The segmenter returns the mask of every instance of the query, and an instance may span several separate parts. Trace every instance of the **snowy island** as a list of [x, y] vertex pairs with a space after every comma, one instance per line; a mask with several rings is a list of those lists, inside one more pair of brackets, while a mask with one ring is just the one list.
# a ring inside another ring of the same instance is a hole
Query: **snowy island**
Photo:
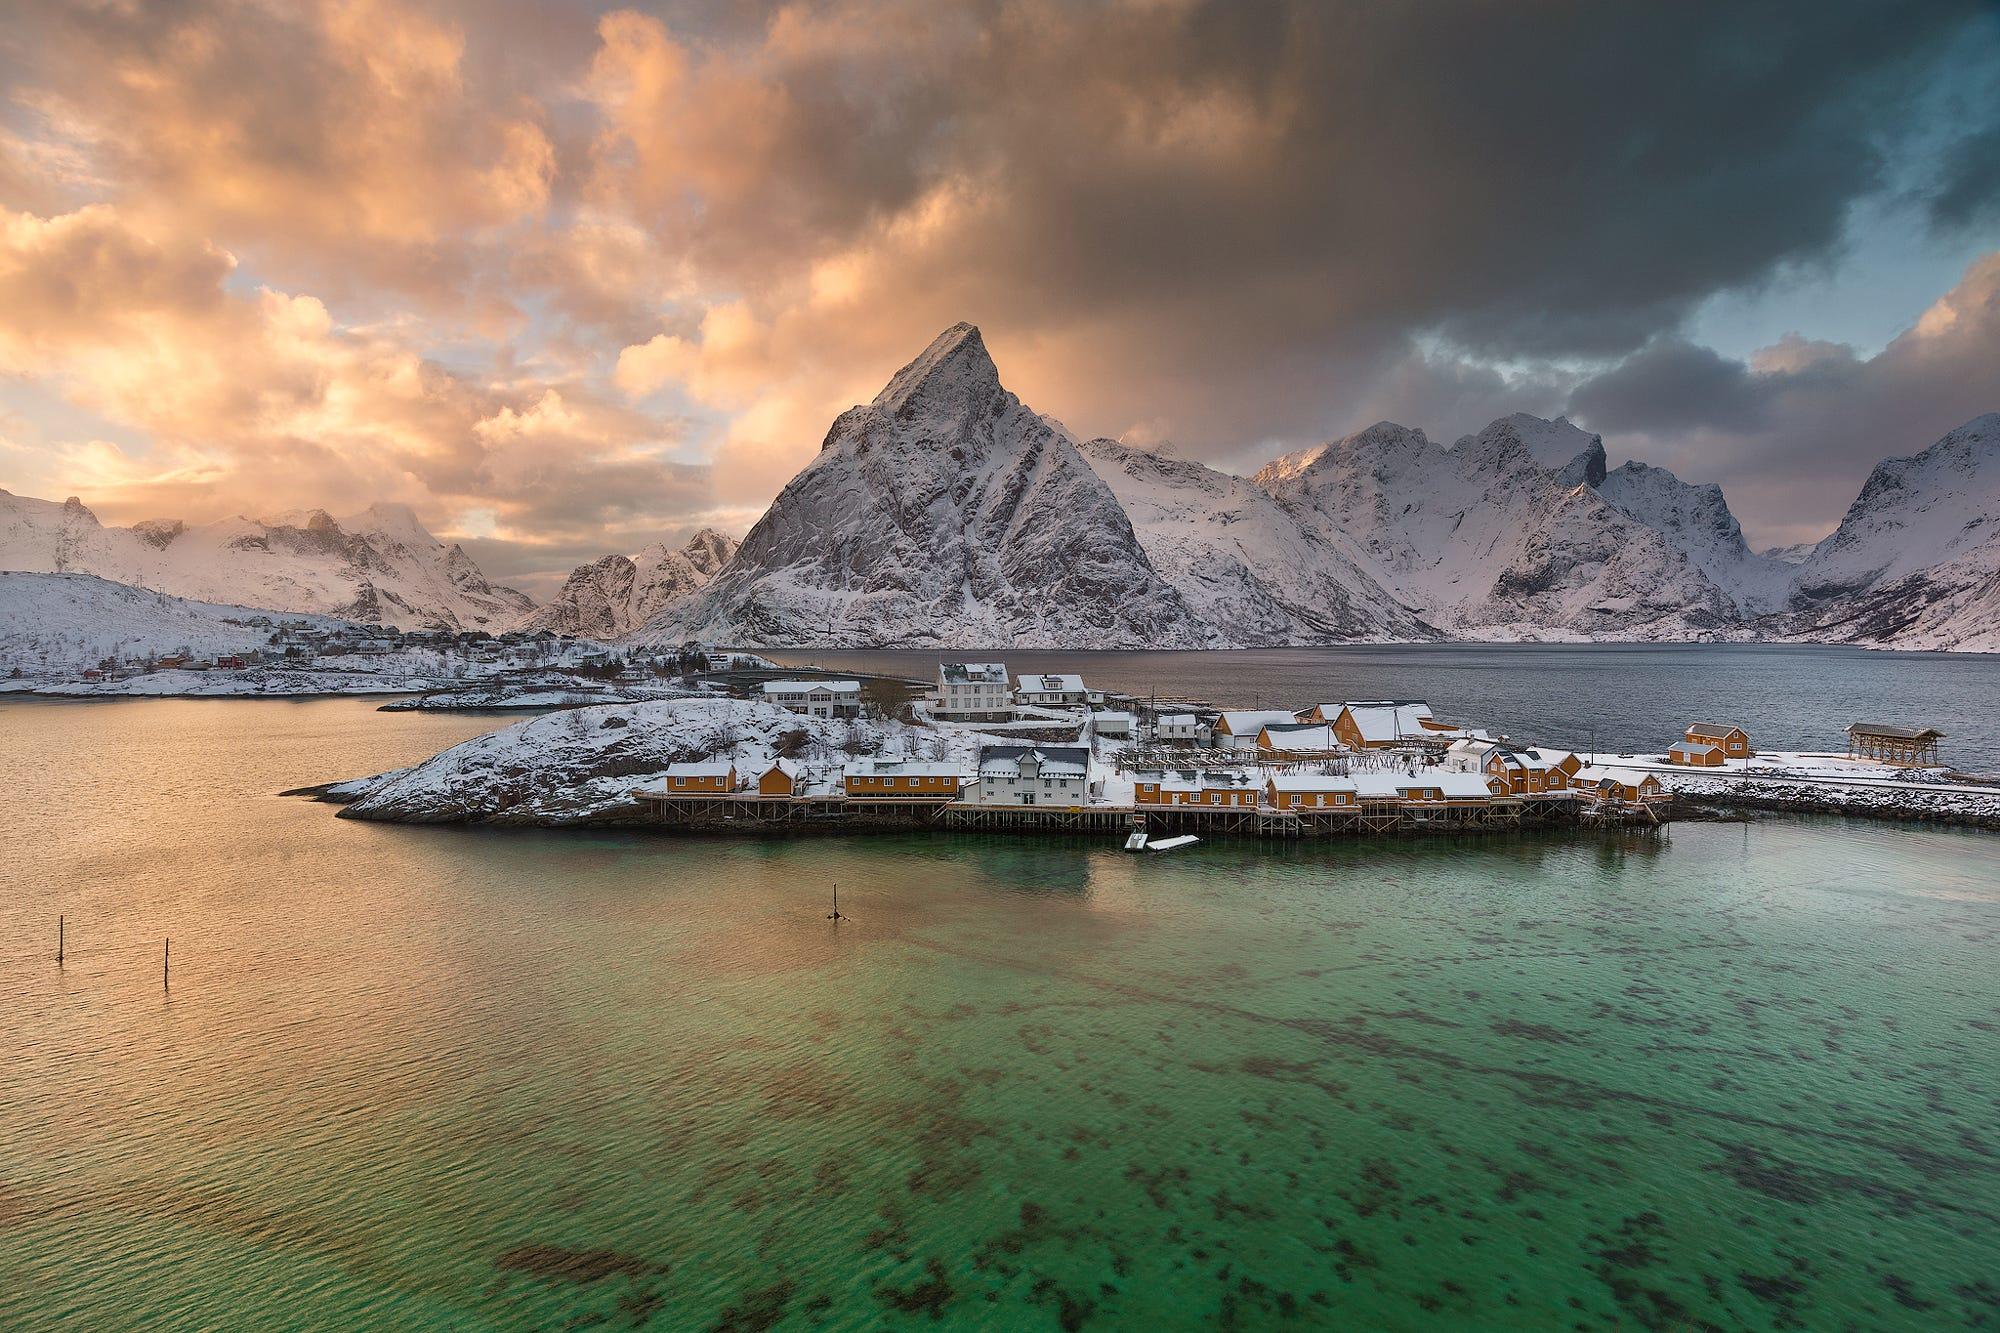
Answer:
[[[1726, 808], [1795, 809], [2000, 827], [2000, 787], [1958, 777], [1939, 764], [1898, 764], [1862, 755], [1760, 754], [1738, 728], [1697, 722], [1658, 754], [1588, 755], [1437, 718], [1422, 700], [1360, 700], [1283, 709], [1155, 709], [1086, 689], [1078, 678], [1032, 676], [994, 699], [967, 693], [967, 670], [1005, 678], [1001, 665], [949, 663], [929, 695], [893, 709], [857, 703], [842, 681], [766, 681], [745, 690], [754, 697], [701, 696], [564, 709], [464, 742], [410, 767], [308, 790], [304, 793], [343, 804], [342, 817], [400, 822], [547, 826], [650, 825], [686, 831], [781, 831], [935, 827], [1051, 833], [1099, 832], [1293, 837], [1500, 830], [1553, 825], [1657, 825]], [[1053, 682], [1076, 682], [1074, 704], [1048, 704]]]

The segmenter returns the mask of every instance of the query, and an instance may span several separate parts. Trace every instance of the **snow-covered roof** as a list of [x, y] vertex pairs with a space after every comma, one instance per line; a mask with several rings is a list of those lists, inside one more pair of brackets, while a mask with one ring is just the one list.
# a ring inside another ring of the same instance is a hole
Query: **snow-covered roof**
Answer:
[[735, 771], [732, 761], [722, 760], [704, 760], [669, 763], [666, 774], [670, 777], [727, 777]]
[[1330, 726], [1322, 724], [1268, 724], [1259, 732], [1260, 742], [1267, 741], [1273, 749], [1280, 751], [1324, 751], [1340, 748]]
[[1274, 791], [1291, 793], [1324, 792], [1357, 792], [1360, 788], [1355, 778], [1323, 774], [1299, 773], [1278, 773], [1271, 776], [1267, 781]]
[[1238, 769], [1164, 769], [1135, 771], [1132, 775], [1134, 782], [1157, 784], [1163, 791], [1198, 791], [1224, 789], [1242, 789], [1257, 786], [1256, 774], [1252, 770]]
[[1195, 714], [1191, 713], [1160, 714], [1156, 726], [1163, 727], [1192, 728], [1198, 726], [1198, 720]]
[[1400, 783], [1395, 775], [1377, 772], [1362, 772], [1352, 776], [1358, 796], [1364, 799], [1394, 799], [1400, 794]]
[[1720, 746], [1710, 742], [1689, 743], [1685, 741], [1676, 742], [1669, 747], [1669, 753], [1692, 757], [1709, 755], [1722, 752]]
[[1742, 729], [1726, 724], [1719, 724], [1698, 722], [1688, 725], [1685, 734], [1693, 736], [1721, 740], [1732, 734], [1740, 734]]
[[1428, 770], [1416, 778], [1408, 781], [1406, 785], [1421, 785], [1439, 789], [1446, 799], [1492, 798], [1492, 791], [1483, 775]]
[[1073, 693], [1086, 691], [1082, 677], [1077, 674], [1051, 674], [1023, 673], [1018, 678], [1018, 689], [1024, 692], [1062, 692]]
[[1094, 720], [1100, 723], [1108, 721], [1113, 722], [1123, 721], [1131, 724], [1135, 719], [1134, 713], [1126, 710], [1116, 710], [1103, 709], [1092, 711], [1091, 715]]
[[862, 684], [856, 680], [776, 680], [763, 683], [763, 692], [768, 695], [809, 693], [818, 689], [834, 694], [859, 693]]
[[881, 757], [861, 757], [849, 761], [843, 768], [844, 775], [850, 777], [930, 777], [965, 776], [963, 765], [942, 761], [921, 761], [901, 758]]
[[1421, 722], [1432, 719], [1431, 710], [1424, 701], [1362, 701], [1345, 703], [1342, 707], [1346, 709], [1363, 739], [1370, 742], [1385, 742], [1426, 731]]
[[1041, 772], [1048, 776], [1087, 776], [1090, 752], [1087, 747], [1071, 746], [989, 745], [981, 748], [978, 770], [981, 776], [1005, 776], [1019, 773], [1022, 760], [1031, 754], [1038, 757]]
[[1582, 767], [1574, 777], [1574, 784], [1583, 787], [1596, 787], [1608, 782], [1616, 782], [1626, 786], [1636, 787], [1649, 780], [1658, 785], [1658, 779], [1652, 775], [1634, 770], [1612, 768], [1600, 765]]
[[780, 758], [766, 765], [760, 771], [759, 776], [775, 770], [795, 779], [802, 771], [800, 765], [788, 758]]
[[1220, 716], [1218, 727], [1225, 727], [1232, 735], [1253, 737], [1266, 726], [1272, 724], [1287, 725], [1294, 724], [1296, 720], [1292, 712], [1284, 709], [1263, 709], [1259, 710], [1224, 710]]
[[1004, 663], [939, 663], [940, 678], [947, 683], [973, 683], [1006, 685], [1007, 671]]

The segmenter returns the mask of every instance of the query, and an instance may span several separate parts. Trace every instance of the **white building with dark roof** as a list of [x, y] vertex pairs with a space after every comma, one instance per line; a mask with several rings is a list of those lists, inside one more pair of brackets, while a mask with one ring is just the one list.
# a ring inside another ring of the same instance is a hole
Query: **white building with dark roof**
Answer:
[[1044, 707], [1084, 707], [1089, 701], [1089, 693], [1080, 675], [1063, 673], [1023, 673], [1018, 677], [1014, 697], [1016, 703]]
[[987, 745], [980, 752], [977, 781], [968, 788], [964, 797], [970, 804], [989, 807], [1080, 806], [1088, 804], [1098, 789], [1090, 777], [1090, 750], [1084, 746]]
[[939, 663], [937, 695], [932, 714], [943, 720], [978, 721], [1006, 721], [1012, 717], [1012, 693], [1005, 663]]

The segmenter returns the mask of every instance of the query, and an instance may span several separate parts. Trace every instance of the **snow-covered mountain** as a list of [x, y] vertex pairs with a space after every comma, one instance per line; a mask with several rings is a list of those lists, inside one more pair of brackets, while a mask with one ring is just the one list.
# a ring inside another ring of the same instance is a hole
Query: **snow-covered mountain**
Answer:
[[1814, 547], [1795, 573], [1792, 632], [1802, 637], [1916, 649], [2000, 651], [2000, 413], [1988, 413], [1966, 423], [1914, 457], [1888, 459], [1876, 467], [1834, 534]]
[[1122, 505], [1150, 561], [1190, 607], [1232, 644], [1253, 646], [1435, 638], [1438, 634], [1316, 529], [1301, 523], [1256, 483], [1197, 464], [1099, 438], [1082, 445], [1082, 452]]
[[704, 529], [678, 550], [658, 542], [631, 556], [613, 554], [573, 570], [555, 599], [524, 617], [519, 628], [531, 631], [547, 629], [562, 635], [609, 641], [631, 633], [668, 607], [706, 585], [734, 554], [739, 543], [714, 529]]
[[[0, 668], [83, 670], [107, 657], [134, 660], [186, 651], [205, 658], [267, 647], [276, 617], [261, 609], [192, 601], [83, 574], [0, 572]], [[346, 623], [328, 617], [294, 616], [281, 619], [332, 630]]]
[[1067, 434], [1005, 391], [977, 328], [962, 323], [945, 331], [870, 402], [837, 418], [816, 457], [788, 483], [724, 569], [704, 589], [653, 619], [640, 637], [655, 642], [694, 637], [729, 644], [1102, 648], [1218, 646], [1226, 642], [1155, 569], [1119, 502]]
[[179, 521], [146, 521], [129, 528], [106, 527], [76, 497], [59, 504], [0, 491], [0, 569], [44, 573], [88, 573], [113, 581], [197, 601], [293, 612], [315, 613], [403, 628], [502, 629], [532, 610], [533, 600], [512, 588], [491, 584], [460, 546], [439, 543], [404, 505], [380, 504], [338, 521], [320, 510], [285, 515], [268, 523], [238, 517], [191, 527]]
[[1458, 637], [1680, 639], [1722, 633], [1740, 624], [1743, 586], [1763, 586], [1741, 571], [1729, 542], [1742, 549], [1741, 535], [1717, 491], [1686, 486], [1662, 469], [1625, 468], [1608, 475], [1602, 441], [1568, 422], [1515, 414], [1442, 449], [1421, 432], [1386, 422], [1320, 448], [1279, 460], [1256, 476], [1283, 508], [1431, 623]]

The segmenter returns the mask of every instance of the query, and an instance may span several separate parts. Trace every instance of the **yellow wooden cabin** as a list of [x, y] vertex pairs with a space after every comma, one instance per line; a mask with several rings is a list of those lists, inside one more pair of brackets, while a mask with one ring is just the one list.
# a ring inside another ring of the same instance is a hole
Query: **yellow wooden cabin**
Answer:
[[796, 795], [798, 773], [797, 766], [788, 760], [780, 759], [773, 763], [757, 776], [756, 785], [758, 796], [766, 798], [787, 798]]
[[669, 764], [667, 771], [667, 791], [673, 796], [727, 796], [735, 791], [737, 784], [737, 773], [733, 763], [728, 761], [712, 760]]
[[1670, 746], [1666, 756], [1668, 763], [1679, 766], [1709, 768], [1725, 766], [1727, 755], [1722, 745], [1706, 741], [1691, 742], [1685, 739]]
[[843, 772], [843, 790], [849, 799], [912, 799], [949, 800], [958, 797], [965, 780], [964, 772], [952, 765], [943, 763], [921, 763], [909, 761], [860, 759], [848, 764]]
[[1154, 807], [1185, 806], [1212, 808], [1255, 808], [1261, 795], [1247, 773], [1236, 771], [1148, 770], [1135, 774], [1134, 805]]
[[1427, 703], [1411, 700], [1352, 701], [1340, 705], [1331, 718], [1326, 716], [1332, 705], [1318, 705], [1303, 717], [1308, 721], [1326, 721], [1338, 741], [1349, 749], [1387, 748], [1456, 731], [1452, 724], [1435, 720]]
[[1316, 774], [1275, 774], [1266, 779], [1265, 796], [1270, 805], [1279, 810], [1305, 809], [1353, 810], [1358, 804], [1358, 784], [1350, 778]]
[[1721, 747], [1727, 759], [1746, 759], [1755, 755], [1748, 734], [1741, 728], [1733, 725], [1698, 722], [1689, 725], [1684, 731], [1683, 743], [1691, 747], [1709, 745]]

